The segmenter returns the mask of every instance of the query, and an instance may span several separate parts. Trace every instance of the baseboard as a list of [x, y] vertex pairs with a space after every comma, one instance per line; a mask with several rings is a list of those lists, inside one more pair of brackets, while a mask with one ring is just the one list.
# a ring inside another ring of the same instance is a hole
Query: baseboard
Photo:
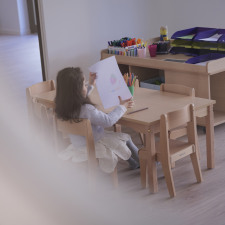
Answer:
[[31, 33], [30, 30], [31, 29], [27, 29], [22, 31], [7, 29], [1, 29], [0, 27], [0, 35], [26, 35]]
[[0, 29], [0, 34], [9, 35], [20, 35], [20, 31], [16, 30], [6, 29]]
[[20, 35], [26, 35], [31, 34], [31, 33], [30, 29], [25, 29], [20, 31]]

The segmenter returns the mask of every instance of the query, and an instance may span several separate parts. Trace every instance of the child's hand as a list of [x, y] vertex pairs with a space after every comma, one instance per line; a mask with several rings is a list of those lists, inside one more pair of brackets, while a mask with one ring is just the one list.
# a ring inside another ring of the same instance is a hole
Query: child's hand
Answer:
[[120, 105], [123, 105], [127, 108], [131, 108], [135, 105], [134, 104], [133, 98], [128, 99], [126, 100], [122, 100], [120, 96], [118, 96], [120, 103]]
[[97, 77], [96, 73], [91, 73], [90, 71], [89, 76], [89, 85], [95, 85], [95, 82]]

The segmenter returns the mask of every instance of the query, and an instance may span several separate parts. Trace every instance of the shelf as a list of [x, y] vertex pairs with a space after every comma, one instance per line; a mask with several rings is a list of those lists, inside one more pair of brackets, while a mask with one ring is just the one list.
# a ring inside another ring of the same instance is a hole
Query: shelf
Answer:
[[[218, 111], [214, 110], [214, 126], [215, 126], [225, 123], [225, 112]], [[201, 126], [205, 126], [205, 119], [203, 118], [197, 118], [197, 124]]]
[[217, 111], [214, 110], [214, 126], [216, 126], [220, 124], [225, 123], [225, 112], [221, 112]]
[[174, 55], [170, 54], [160, 55], [151, 58], [148, 53], [147, 53], [145, 58], [118, 55], [108, 54], [108, 51], [109, 50], [105, 49], [101, 51], [101, 59], [104, 59], [113, 56], [115, 56], [118, 64], [123, 64], [132, 66], [136, 66], [163, 70], [171, 70], [179, 72], [189, 72], [197, 74], [203, 74], [208, 75], [207, 68], [207, 66], [203, 66], [178, 62], [165, 61], [165, 59], [176, 59], [185, 60], [185, 61], [190, 58], [190, 57], [180, 54]]

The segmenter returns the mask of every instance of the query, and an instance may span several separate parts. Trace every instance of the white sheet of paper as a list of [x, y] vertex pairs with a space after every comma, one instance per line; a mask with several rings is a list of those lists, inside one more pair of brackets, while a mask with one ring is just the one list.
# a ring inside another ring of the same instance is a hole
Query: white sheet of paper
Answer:
[[126, 84], [118, 66], [115, 56], [111, 56], [113, 57], [110, 57], [100, 61], [93, 65], [89, 68], [90, 72], [95, 73], [97, 74], [96, 85], [104, 108], [107, 109], [114, 106], [119, 105], [119, 100], [118, 96], [119, 96], [124, 100], [131, 98], [132, 96]]
[[208, 38], [200, 39], [198, 40], [206, 41], [217, 42], [218, 40], [222, 35], [223, 34], [214, 34], [214, 35]]

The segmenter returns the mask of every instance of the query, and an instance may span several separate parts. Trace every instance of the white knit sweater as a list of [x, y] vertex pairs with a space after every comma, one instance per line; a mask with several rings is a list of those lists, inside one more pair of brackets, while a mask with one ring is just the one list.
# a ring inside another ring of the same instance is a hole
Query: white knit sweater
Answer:
[[[86, 104], [81, 107], [80, 118], [86, 118], [90, 120], [92, 126], [92, 130], [95, 142], [99, 141], [100, 139], [104, 137], [104, 128], [110, 127], [114, 125], [123, 115], [126, 111], [127, 110], [125, 106], [121, 105], [117, 106], [114, 110], [107, 114], [99, 110], [95, 107], [94, 106], [89, 104]], [[78, 147], [83, 146], [86, 144], [85, 138], [77, 135], [70, 135], [70, 138], [72, 143], [74, 147]], [[90, 94], [93, 89], [93, 86], [89, 86], [88, 89], [88, 95]]]

